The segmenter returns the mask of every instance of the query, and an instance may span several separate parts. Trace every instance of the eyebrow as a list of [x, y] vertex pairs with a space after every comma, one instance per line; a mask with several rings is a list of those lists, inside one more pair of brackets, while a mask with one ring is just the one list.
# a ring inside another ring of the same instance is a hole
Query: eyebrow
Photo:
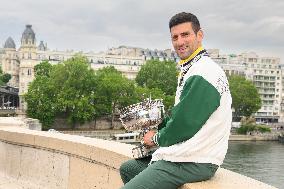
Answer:
[[190, 34], [192, 32], [188, 31], [184, 31], [186, 32], [182, 32], [181, 35]]

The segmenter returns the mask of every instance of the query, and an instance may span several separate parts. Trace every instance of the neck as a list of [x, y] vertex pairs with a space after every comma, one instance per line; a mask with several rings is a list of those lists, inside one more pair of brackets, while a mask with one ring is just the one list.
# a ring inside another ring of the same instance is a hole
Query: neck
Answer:
[[203, 47], [201, 46], [195, 50], [189, 57], [185, 59], [180, 61], [179, 64], [180, 65], [181, 65], [193, 59], [199, 52], [203, 50]]

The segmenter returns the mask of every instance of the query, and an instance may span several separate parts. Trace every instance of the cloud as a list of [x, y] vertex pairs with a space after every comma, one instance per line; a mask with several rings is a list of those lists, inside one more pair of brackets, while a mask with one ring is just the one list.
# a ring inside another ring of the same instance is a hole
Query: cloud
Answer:
[[43, 40], [48, 43], [49, 48], [62, 50], [69, 49], [82, 50], [86, 51], [91, 50], [97, 51], [121, 45], [127, 45], [146, 48], [156, 49], [162, 49], [171, 48], [171, 44], [169, 36], [168, 21], [175, 13], [182, 11], [191, 12], [197, 15], [200, 20], [203, 29], [205, 33], [205, 39], [204, 44], [210, 48], [220, 48], [221, 52], [228, 53], [237, 53], [245, 51], [255, 51], [258, 53], [272, 54], [282, 58], [284, 48], [283, 44], [284, 40], [282, 36], [284, 29], [284, 2], [281, 0], [255, 0], [245, 1], [225, 0], [207, 1], [193, 0], [183, 1], [161, 0], [152, 1], [148, 0], [141, 1], [123, 0], [118, 1], [108, 0], [101, 1], [97, 0], [83, 0], [79, 1], [69, 0], [53, 0], [45, 1], [23, 0], [15, 0], [11, 1], [2, 1], [0, 9], [0, 43], [4, 44], [7, 37], [12, 36], [19, 47], [20, 38], [26, 24], [32, 24], [38, 41]]

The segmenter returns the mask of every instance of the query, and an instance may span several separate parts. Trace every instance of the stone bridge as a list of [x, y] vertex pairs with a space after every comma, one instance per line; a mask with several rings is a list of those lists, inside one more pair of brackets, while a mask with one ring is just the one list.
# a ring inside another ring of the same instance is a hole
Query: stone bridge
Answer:
[[[11, 121], [5, 122], [0, 116], [0, 189], [95, 189], [119, 189], [122, 185], [118, 170], [122, 162], [131, 158], [131, 153], [132, 145], [99, 139], [60, 133], [31, 130], [19, 121], [13, 125]], [[208, 181], [188, 184], [181, 187], [181, 189], [238, 189], [242, 188], [263, 189], [275, 189], [274, 187], [233, 172], [220, 168], [212, 179]]]

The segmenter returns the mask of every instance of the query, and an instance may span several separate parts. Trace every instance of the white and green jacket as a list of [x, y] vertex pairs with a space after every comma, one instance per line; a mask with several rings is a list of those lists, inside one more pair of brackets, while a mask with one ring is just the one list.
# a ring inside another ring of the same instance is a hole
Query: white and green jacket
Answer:
[[181, 72], [179, 75], [175, 101], [175, 105], [172, 109], [171, 116], [164, 119], [163, 123], [159, 125], [159, 130], [154, 139], [155, 143], [160, 147], [152, 154], [152, 161], [163, 160], [175, 162], [184, 162], [211, 163], [217, 165], [221, 165], [225, 157], [228, 146], [228, 141], [230, 132], [232, 115], [231, 106], [231, 97], [227, 79], [223, 70], [211, 59], [203, 48], [200, 47], [186, 60], [181, 61]]

